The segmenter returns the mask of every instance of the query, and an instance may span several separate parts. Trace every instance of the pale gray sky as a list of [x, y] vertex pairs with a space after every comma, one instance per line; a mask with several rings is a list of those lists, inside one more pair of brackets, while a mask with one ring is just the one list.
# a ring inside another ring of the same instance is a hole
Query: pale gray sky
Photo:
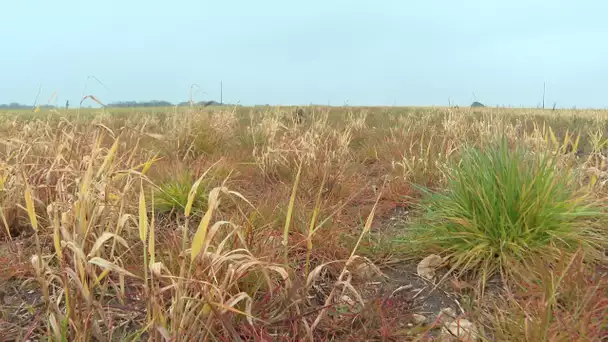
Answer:
[[507, 1], [437, 0], [417, 1], [395, 0], [311, 0], [300, 2], [272, 0], [172, 1], [148, 0], [110, 0], [102, 1], [60, 0], [50, 1], [35, 0], [5, 1], [0, 4], [0, 103], [15, 102], [31, 104], [41, 83], [40, 103], [45, 103], [55, 90], [61, 105], [68, 99], [75, 105], [79, 101], [87, 76], [95, 76], [109, 87], [109, 91], [91, 80], [86, 91], [106, 102], [125, 100], [150, 100], [187, 101], [189, 84], [197, 83], [206, 93], [195, 100], [219, 99], [219, 83], [224, 80], [224, 102], [248, 104], [308, 104], [393, 105], [446, 105], [449, 99], [460, 105], [468, 105], [475, 99], [490, 105], [535, 106], [541, 101], [543, 82], [547, 83], [547, 105], [557, 104], [564, 107], [608, 107], [608, 20], [608, 2], [604, 0], [515, 0]]

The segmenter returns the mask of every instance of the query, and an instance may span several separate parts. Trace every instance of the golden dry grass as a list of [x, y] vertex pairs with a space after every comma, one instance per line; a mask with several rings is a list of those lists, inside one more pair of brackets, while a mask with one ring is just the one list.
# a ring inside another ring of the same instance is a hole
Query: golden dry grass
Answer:
[[[523, 144], [532, 150], [560, 153], [559, 167], [575, 171], [579, 186], [600, 201], [606, 197], [608, 185], [605, 150], [608, 144], [608, 111], [547, 111], [523, 109], [385, 108], [307, 108], [300, 123], [292, 108], [219, 108], [54, 111], [0, 113], [0, 197], [3, 246], [0, 279], [5, 304], [0, 317], [0, 336], [5, 340], [50, 339], [63, 341], [159, 340], [414, 340], [427, 336], [434, 327], [419, 329], [396, 323], [414, 312], [408, 309], [388, 310], [369, 294], [369, 283], [383, 280], [381, 269], [386, 263], [423, 259], [425, 251], [394, 240], [407, 229], [388, 229], [383, 223], [400, 208], [410, 208], [421, 195], [416, 186], [440, 189], [446, 184], [449, 168], [465, 148], [489, 146], [500, 135]], [[539, 286], [547, 295], [523, 299], [505, 292], [489, 301], [475, 302], [469, 312], [489, 337], [500, 340], [594, 340], [606, 335], [606, 281], [600, 270], [594, 273], [597, 277], [577, 284], [577, 277], [566, 277], [573, 263], [566, 263], [563, 272], [557, 269], [537, 279], [516, 279], [514, 283]], [[560, 324], [576, 320], [585, 334], [560, 331]], [[170, 186], [172, 181], [190, 178], [189, 186]], [[588, 310], [590, 293], [601, 303]], [[581, 261], [578, 270], [597, 266]], [[568, 296], [559, 291], [565, 286]]]

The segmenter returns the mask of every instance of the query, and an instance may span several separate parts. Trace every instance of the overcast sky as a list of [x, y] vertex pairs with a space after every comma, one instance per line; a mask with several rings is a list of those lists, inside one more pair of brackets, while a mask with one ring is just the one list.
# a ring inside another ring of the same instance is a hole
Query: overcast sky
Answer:
[[267, 104], [398, 105], [447, 105], [450, 98], [453, 104], [468, 105], [475, 99], [488, 105], [537, 106], [542, 99], [543, 81], [547, 86], [546, 102], [549, 107], [555, 102], [561, 107], [608, 107], [608, 0], [512, 0], [508, 1], [436, 0], [419, 1], [397, 0], [309, 0], [300, 2], [281, 0], [198, 0], [116, 0], [94, 1], [70, 0], [2, 0], [0, 6], [0, 104], [11, 101], [32, 104], [40, 84], [42, 88], [39, 103], [45, 103], [56, 91], [58, 104], [78, 103], [88, 76], [95, 76], [107, 86], [109, 91], [93, 80], [89, 80], [86, 92], [106, 102], [126, 100], [150, 100], [187, 101], [189, 85], [197, 83], [206, 94], [197, 94], [195, 100], [219, 100], [220, 80], [224, 82], [224, 102], [248, 104]]

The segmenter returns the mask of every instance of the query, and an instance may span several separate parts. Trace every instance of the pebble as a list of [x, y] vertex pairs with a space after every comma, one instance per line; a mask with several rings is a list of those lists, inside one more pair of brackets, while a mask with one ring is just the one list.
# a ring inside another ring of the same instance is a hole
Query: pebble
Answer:
[[413, 314], [412, 317], [414, 324], [419, 325], [421, 325], [425, 323], [427, 319], [424, 315], [417, 314]]

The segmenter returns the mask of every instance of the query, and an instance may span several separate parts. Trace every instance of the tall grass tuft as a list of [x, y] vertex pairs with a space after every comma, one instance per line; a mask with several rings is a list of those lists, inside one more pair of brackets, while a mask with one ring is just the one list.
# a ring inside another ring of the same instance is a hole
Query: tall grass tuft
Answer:
[[186, 173], [174, 178], [159, 184], [158, 189], [155, 194], [155, 209], [160, 213], [183, 212], [190, 199], [190, 195], [193, 196], [191, 205], [195, 210], [197, 215], [202, 213], [206, 210], [207, 204], [207, 184], [203, 184], [203, 186], [198, 187], [196, 193], [191, 194], [192, 178], [189, 173]]
[[469, 149], [459, 164], [452, 169], [446, 190], [442, 192], [434, 192], [424, 189], [425, 196], [420, 204], [423, 214], [415, 228], [417, 235], [416, 242], [426, 248], [443, 252], [454, 268], [464, 272], [473, 271], [484, 281], [497, 272], [504, 276], [517, 271], [528, 262], [538, 257], [548, 261], [556, 260], [560, 250], [572, 251], [580, 247], [594, 252], [602, 241], [597, 220], [605, 215], [598, 205], [588, 200], [586, 194], [576, 191], [571, 173], [558, 170], [555, 166], [557, 158], [554, 154], [533, 154], [518, 146], [510, 148], [505, 138], [483, 150]]

